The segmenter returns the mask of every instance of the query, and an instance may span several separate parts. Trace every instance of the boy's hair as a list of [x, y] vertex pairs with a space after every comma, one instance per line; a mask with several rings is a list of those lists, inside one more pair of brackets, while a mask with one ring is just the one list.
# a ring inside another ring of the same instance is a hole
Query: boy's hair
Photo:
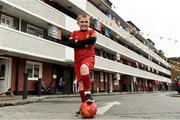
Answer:
[[87, 18], [87, 16], [90, 20], [90, 16], [86, 14], [80, 14], [82, 15], [78, 15], [77, 20], [78, 21], [82, 18]]

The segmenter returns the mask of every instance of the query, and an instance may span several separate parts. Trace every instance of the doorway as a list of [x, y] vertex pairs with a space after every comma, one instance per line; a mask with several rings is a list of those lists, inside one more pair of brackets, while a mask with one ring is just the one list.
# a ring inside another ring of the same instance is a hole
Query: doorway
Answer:
[[11, 76], [11, 59], [5, 58], [1, 58], [0, 56], [0, 92], [7, 92], [10, 87], [11, 89], [11, 78], [10, 80]]

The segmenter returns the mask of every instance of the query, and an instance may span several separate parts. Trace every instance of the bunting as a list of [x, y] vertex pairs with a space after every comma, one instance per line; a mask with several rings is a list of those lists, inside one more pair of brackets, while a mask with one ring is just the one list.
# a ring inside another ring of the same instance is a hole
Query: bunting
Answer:
[[147, 38], [149, 38], [151, 36], [154, 38], [161, 40], [166, 40], [173, 41], [176, 45], [179, 41], [179, 40], [171, 38], [172, 37], [167, 37], [158, 35], [152, 34], [141, 32], [140, 33], [141, 35]]

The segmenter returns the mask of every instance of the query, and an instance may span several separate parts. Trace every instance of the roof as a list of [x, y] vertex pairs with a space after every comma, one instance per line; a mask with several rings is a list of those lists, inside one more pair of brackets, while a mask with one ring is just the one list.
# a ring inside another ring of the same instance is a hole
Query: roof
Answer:
[[140, 30], [133, 22], [129, 21], [126, 22], [133, 27], [138, 31], [140, 31]]
[[103, 0], [106, 1], [111, 5], [113, 4], [108, 0]]
[[154, 47], [155, 43], [150, 39], [147, 39], [149, 42], [153, 44]]
[[172, 57], [170, 58], [167, 59], [178, 61], [180, 61], [180, 57]]

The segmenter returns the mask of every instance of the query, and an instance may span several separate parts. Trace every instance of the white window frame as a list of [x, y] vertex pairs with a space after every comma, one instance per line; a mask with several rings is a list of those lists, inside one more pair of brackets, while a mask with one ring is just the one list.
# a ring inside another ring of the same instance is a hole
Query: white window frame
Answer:
[[100, 74], [100, 82], [103, 82], [104, 77], [102, 71]]
[[105, 73], [105, 79], [104, 77], [106, 84], [108, 81], [108, 75], [109, 74]]
[[[27, 27], [26, 31], [27, 33], [38, 37], [43, 38], [44, 32], [44, 30], [35, 26], [28, 24], [27, 23]], [[36, 35], [32, 33], [32, 32], [36, 33], [34, 32], [36, 31], [32, 31], [28, 29], [30, 27], [39, 31], [41, 31], [39, 32], [43, 35], [41, 37], [40, 35], [38, 36]]]
[[117, 80], [114, 80], [114, 85], [119, 85], [119, 80], [115, 79]]
[[32, 76], [34, 76], [34, 65], [39, 65], [39, 77], [28, 77], [28, 80], [38, 80], [38, 78], [42, 78], [42, 63], [29, 61], [26, 61], [26, 73], [27, 71], [27, 64], [32, 64], [33, 66]]
[[90, 80], [93, 81], [94, 81], [94, 71], [91, 71], [90, 74]]
[[[13, 28], [14, 25], [13, 20], [14, 22], [14, 18], [3, 14], [1, 14], [1, 22], [0, 20], [1, 24], [2, 25], [8, 27]], [[10, 26], [6, 24], [2, 23], [2, 19], [4, 19], [10, 21]]]
[[119, 73], [115, 73], [117, 74], [113, 75], [113, 81], [114, 85], [119, 85], [120, 75]]

